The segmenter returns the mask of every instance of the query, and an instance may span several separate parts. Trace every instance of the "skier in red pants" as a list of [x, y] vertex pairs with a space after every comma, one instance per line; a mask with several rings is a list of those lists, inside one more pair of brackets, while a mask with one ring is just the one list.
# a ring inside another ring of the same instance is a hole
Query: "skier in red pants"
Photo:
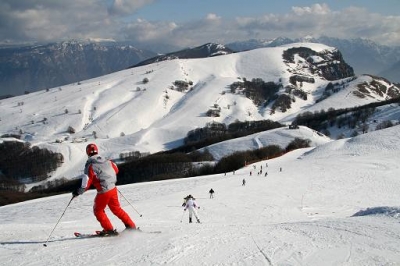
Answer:
[[117, 189], [115, 185], [117, 180], [116, 176], [119, 170], [115, 163], [99, 155], [97, 146], [94, 144], [89, 144], [86, 148], [86, 152], [89, 157], [85, 165], [84, 174], [82, 178], [81, 186], [72, 192], [74, 198], [82, 194], [93, 185], [97, 189], [97, 194], [94, 200], [94, 204], [93, 208], [94, 214], [104, 230], [99, 235], [117, 235], [118, 233], [111, 223], [105, 212], [106, 205], [108, 206], [112, 213], [118, 217], [125, 225], [126, 229], [136, 229], [136, 225], [125, 211], [121, 207], [118, 198]]

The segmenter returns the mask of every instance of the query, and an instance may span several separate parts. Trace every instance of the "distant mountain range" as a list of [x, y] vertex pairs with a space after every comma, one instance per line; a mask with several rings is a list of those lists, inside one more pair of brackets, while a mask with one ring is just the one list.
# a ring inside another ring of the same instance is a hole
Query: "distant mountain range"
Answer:
[[294, 39], [281, 37], [270, 40], [250, 40], [230, 43], [225, 45], [209, 43], [196, 47], [173, 51], [161, 55], [152, 51], [138, 49], [131, 45], [119, 43], [97, 43], [74, 41], [41, 45], [29, 45], [21, 47], [4, 46], [0, 47], [0, 98], [4, 98], [69, 84], [119, 71], [131, 67], [137, 67], [161, 61], [177, 58], [185, 59], [194, 58], [203, 58], [266, 47], [272, 47], [299, 42], [307, 42], [320, 43], [337, 48], [342, 54], [344, 59], [354, 70], [355, 74], [370, 74], [386, 78], [393, 82], [400, 82], [400, 47], [390, 47], [377, 44], [369, 40], [359, 38], [349, 40], [326, 37]]
[[156, 53], [149, 51], [141, 50], [129, 45], [92, 43], [86, 42], [71, 41], [69, 42], [55, 43], [44, 45], [31, 45], [20, 47], [6, 46], [0, 47], [0, 96], [12, 95], [13, 96], [68, 84], [104, 75], [125, 69], [130, 66], [156, 55]]

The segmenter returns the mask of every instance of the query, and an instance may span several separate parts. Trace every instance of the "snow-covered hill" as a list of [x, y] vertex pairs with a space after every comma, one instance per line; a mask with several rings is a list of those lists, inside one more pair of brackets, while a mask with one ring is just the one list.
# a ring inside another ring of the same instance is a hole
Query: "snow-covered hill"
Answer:
[[[94, 191], [90, 191], [77, 198], [66, 208], [71, 198], [70, 194], [61, 195], [0, 207], [0, 265], [219, 265], [396, 265], [400, 264], [400, 208], [399, 204], [400, 186], [400, 168], [398, 162], [400, 151], [400, 125], [390, 128], [369, 133], [354, 138], [331, 141], [313, 148], [297, 150], [281, 157], [249, 165], [233, 173], [120, 186], [122, 206], [145, 232], [162, 231], [158, 234], [133, 232], [123, 232], [119, 237], [83, 239], [73, 237], [73, 231], [92, 232], [100, 228], [92, 212]], [[181, 207], [182, 199], [189, 194], [194, 195], [201, 207], [198, 211], [202, 224], [188, 224], [188, 214]], [[121, 231], [124, 225], [107, 211], [115, 227]], [[209, 199], [208, 191], [212, 188], [216, 191], [214, 199]], [[262, 169], [264, 174], [258, 175], [253, 173]], [[242, 179], [247, 179], [246, 185], [242, 187]], [[55, 226], [65, 210], [59, 224]], [[49, 239], [46, 247], [42, 246]]]
[[[327, 80], [325, 71], [332, 70], [328, 77], [333, 77], [335, 66], [342, 64], [337, 58], [337, 49], [320, 44], [312, 43], [298, 43], [271, 48], [265, 48], [233, 54], [201, 59], [181, 59], [166, 61], [122, 71], [105, 76], [77, 83], [7, 99], [0, 101], [0, 134], [17, 134], [34, 146], [44, 147], [63, 154], [65, 164], [52, 174], [52, 179], [63, 177], [70, 178], [80, 175], [86, 157], [84, 149], [88, 141], [97, 143], [102, 154], [113, 159], [118, 158], [121, 153], [136, 151], [152, 153], [177, 147], [181, 145], [188, 131], [204, 126], [210, 122], [232, 123], [237, 120], [242, 121], [269, 119], [286, 123], [290, 123], [299, 112], [356, 106], [387, 99], [388, 95], [371, 89], [368, 94], [368, 84], [363, 86], [362, 93], [369, 95], [362, 98], [353, 91], [360, 91], [358, 85], [375, 79], [368, 76], [363, 76], [351, 81], [347, 78], [339, 80]], [[266, 105], [256, 105], [239, 90], [232, 94], [229, 87], [233, 82], [260, 78], [266, 82], [274, 82], [281, 85], [278, 95], [287, 94], [291, 99], [291, 107], [284, 112], [278, 109], [272, 111], [273, 102]], [[323, 96], [326, 87], [330, 82], [339, 91], [325, 100], [315, 103]], [[291, 52], [292, 59], [283, 59], [283, 53], [290, 49], [295, 51], [300, 47], [306, 48], [306, 53], [313, 54], [305, 58], [302, 52]], [[214, 108], [219, 109], [219, 117], [210, 117], [206, 115], [207, 111]], [[289, 94], [291, 90], [302, 91], [308, 97], [302, 98]], [[398, 89], [382, 79], [374, 83]], [[313, 82], [293, 80], [294, 75]], [[301, 138], [304, 134], [298, 131]]]
[[219, 160], [223, 157], [234, 153], [240, 151], [254, 150], [269, 146], [270, 145], [277, 145], [281, 147], [285, 147], [296, 138], [307, 139], [311, 141], [310, 145], [314, 147], [332, 141], [331, 139], [317, 132], [306, 127], [301, 126], [297, 129], [281, 128], [254, 134], [244, 137], [221, 142], [206, 147], [200, 150], [207, 149], [213, 156], [215, 160]]
[[347, 63], [349, 63], [357, 74], [369, 74], [382, 76], [394, 82], [399, 82], [398, 69], [397, 67], [397, 72], [393, 72], [394, 66], [398, 65], [400, 58], [400, 47], [392, 47], [381, 45], [370, 40], [362, 38], [348, 39], [342, 39], [323, 36], [316, 38], [308, 36], [298, 39], [291, 39], [284, 37], [280, 37], [268, 40], [262, 39], [254, 39], [226, 44], [226, 46], [236, 51], [241, 51], [255, 49], [263, 47], [271, 47], [300, 42], [308, 42], [321, 43], [339, 49], [343, 55]]

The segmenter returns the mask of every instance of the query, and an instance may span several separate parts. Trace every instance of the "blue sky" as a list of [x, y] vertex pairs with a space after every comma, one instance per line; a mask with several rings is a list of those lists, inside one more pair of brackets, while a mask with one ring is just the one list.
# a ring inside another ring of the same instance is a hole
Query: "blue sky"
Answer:
[[146, 18], [150, 20], [164, 20], [187, 21], [196, 18], [204, 17], [209, 13], [214, 13], [227, 19], [231, 19], [237, 16], [261, 16], [267, 13], [284, 14], [291, 10], [292, 6], [310, 6], [316, 3], [326, 3], [334, 10], [344, 9], [352, 6], [365, 8], [370, 12], [377, 12], [383, 15], [400, 15], [400, 0], [334, 0], [324, 1], [300, 0], [283, 0], [279, 1], [273, 0], [199, 0], [160, 0], [146, 6], [137, 11], [134, 17], [139, 17]]
[[49, 42], [76, 39], [131, 41], [139, 47], [149, 47], [162, 44], [174, 47], [194, 47], [209, 42], [226, 44], [235, 41], [242, 41], [250, 39], [271, 39], [279, 37], [297, 38], [307, 36], [317, 37], [323, 35], [339, 38], [366, 38], [381, 44], [400, 47], [400, 0], [331, 0], [321, 1], [299, 0], [182, 0], [7, 0], [0, 0], [0, 40], [9, 43], [38, 42]]

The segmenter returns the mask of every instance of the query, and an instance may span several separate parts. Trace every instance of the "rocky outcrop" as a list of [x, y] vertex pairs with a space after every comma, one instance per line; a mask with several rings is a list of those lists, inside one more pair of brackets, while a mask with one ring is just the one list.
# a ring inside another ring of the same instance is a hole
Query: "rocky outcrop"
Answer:
[[[288, 64], [296, 64], [295, 59], [296, 55], [305, 60], [300, 61], [302, 65], [301, 69], [303, 73], [305, 69], [309, 68], [309, 73], [320, 76], [327, 80], [331, 81], [345, 78], [349, 77], [354, 76], [354, 72], [352, 67], [347, 64], [344, 60], [340, 51], [336, 50], [327, 50], [323, 52], [317, 52], [307, 47], [296, 47], [285, 50], [283, 54], [284, 61]], [[298, 80], [298, 77], [302, 74], [296, 73], [296, 69], [294, 69], [295, 74], [295, 80]], [[305, 80], [307, 82], [312, 82], [312, 78], [308, 78], [311, 81]], [[303, 74], [303, 80], [306, 79]]]

